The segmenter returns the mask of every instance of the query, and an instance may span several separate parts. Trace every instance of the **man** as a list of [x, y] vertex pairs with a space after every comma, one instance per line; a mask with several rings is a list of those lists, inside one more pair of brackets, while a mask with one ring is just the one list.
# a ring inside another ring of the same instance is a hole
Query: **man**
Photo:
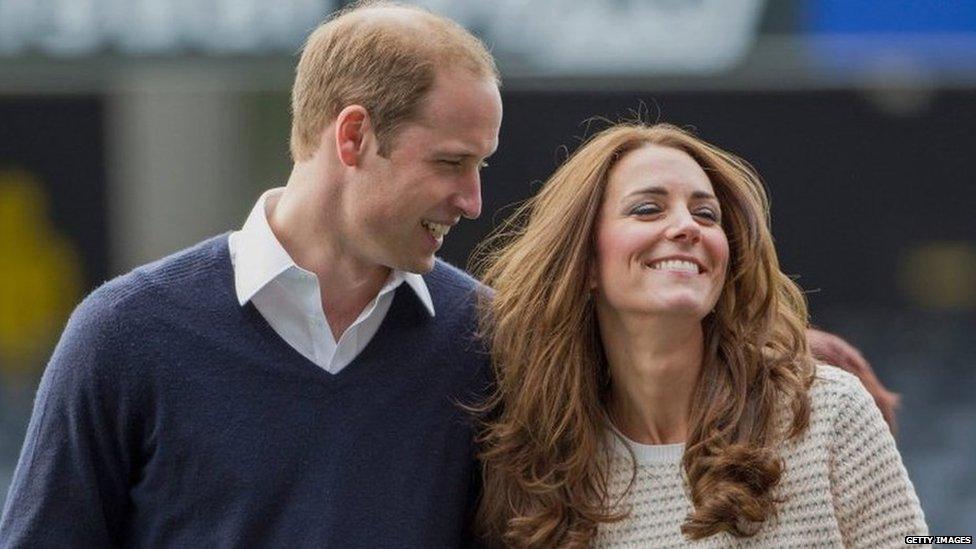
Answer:
[[241, 230], [209, 240], [109, 282], [90, 295], [74, 313], [41, 381], [28, 434], [0, 523], [0, 547], [225, 546], [449, 547], [464, 544], [476, 494], [471, 423], [459, 404], [478, 402], [487, 383], [487, 361], [474, 342], [476, 282], [433, 257], [453, 224], [481, 213], [479, 168], [496, 147], [502, 114], [495, 63], [480, 42], [454, 23], [416, 8], [371, 3], [341, 13], [311, 34], [299, 62], [293, 90], [292, 173], [285, 188], [269, 190], [258, 201]]
[[433, 257], [449, 229], [462, 218], [477, 218], [481, 209], [479, 168], [496, 149], [502, 114], [496, 67], [485, 46], [455, 23], [415, 8], [368, 4], [338, 16], [312, 33], [299, 62], [293, 92], [292, 172], [286, 187], [263, 194], [241, 231], [211, 239], [107, 283], [86, 299], [74, 314], [42, 378], [26, 440], [0, 526], [0, 547], [233, 546], [449, 547], [463, 544], [475, 494], [471, 423], [459, 403], [475, 403], [486, 384], [486, 359], [473, 342], [475, 281]]

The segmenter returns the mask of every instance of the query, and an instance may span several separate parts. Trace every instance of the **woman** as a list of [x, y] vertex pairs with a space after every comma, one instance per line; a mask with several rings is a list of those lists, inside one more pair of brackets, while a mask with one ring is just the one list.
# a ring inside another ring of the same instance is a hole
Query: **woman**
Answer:
[[582, 146], [485, 246], [479, 263], [484, 281], [496, 291], [484, 308], [483, 331], [491, 347], [497, 383], [482, 436], [485, 490], [478, 518], [485, 537], [493, 542], [513, 546], [659, 546], [698, 543], [707, 546], [817, 544], [868, 546], [903, 543], [903, 536], [925, 534], [922, 511], [889, 432], [871, 398], [855, 377], [829, 366], [814, 366], [806, 344], [807, 310], [801, 291], [779, 268], [768, 224], [768, 201], [758, 177], [745, 162], [672, 126], [619, 125], [604, 131]]

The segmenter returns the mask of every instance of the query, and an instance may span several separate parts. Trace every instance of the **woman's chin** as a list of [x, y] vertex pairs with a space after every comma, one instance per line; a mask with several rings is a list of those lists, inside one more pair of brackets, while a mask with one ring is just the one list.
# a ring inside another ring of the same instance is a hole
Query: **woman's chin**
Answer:
[[650, 315], [666, 317], [676, 321], [681, 320], [685, 320], [689, 322], [700, 322], [711, 312], [711, 306], [707, 306], [699, 302], [685, 301], [676, 301], [649, 308], [646, 312]]

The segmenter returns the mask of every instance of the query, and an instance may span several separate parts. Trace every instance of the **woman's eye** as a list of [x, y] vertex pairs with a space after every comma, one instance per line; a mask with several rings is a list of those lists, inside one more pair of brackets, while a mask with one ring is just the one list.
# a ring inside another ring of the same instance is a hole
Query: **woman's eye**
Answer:
[[631, 215], [636, 215], [640, 216], [645, 215], [652, 215], [660, 212], [661, 210], [657, 205], [653, 204], [641, 204], [634, 207], [631, 211]]
[[720, 216], [714, 211], [710, 209], [702, 209], [695, 213], [699, 216], [714, 222], [717, 222]]

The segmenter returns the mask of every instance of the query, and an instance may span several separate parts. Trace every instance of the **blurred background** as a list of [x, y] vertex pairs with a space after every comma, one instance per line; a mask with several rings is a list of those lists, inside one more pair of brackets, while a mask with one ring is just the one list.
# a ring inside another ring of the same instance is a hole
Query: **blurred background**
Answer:
[[[699, 135], [750, 160], [765, 179], [772, 197], [774, 230], [783, 267], [807, 290], [815, 323], [844, 336], [864, 352], [885, 384], [903, 396], [898, 443], [934, 535], [976, 534], [976, 180], [976, 1], [959, 0], [431, 0], [415, 2], [456, 19], [488, 42], [503, 73], [504, 120], [500, 148], [483, 174], [484, 215], [453, 230], [441, 251], [444, 258], [463, 267], [473, 247], [517, 202], [533, 194], [556, 166], [606, 119], [640, 117], [694, 128]], [[289, 94], [297, 52], [309, 31], [344, 1], [319, 0], [0, 0], [0, 498], [4, 498], [26, 427], [38, 379], [70, 311], [89, 291], [113, 276], [214, 234], [238, 228], [263, 189], [284, 184], [288, 176]]]

